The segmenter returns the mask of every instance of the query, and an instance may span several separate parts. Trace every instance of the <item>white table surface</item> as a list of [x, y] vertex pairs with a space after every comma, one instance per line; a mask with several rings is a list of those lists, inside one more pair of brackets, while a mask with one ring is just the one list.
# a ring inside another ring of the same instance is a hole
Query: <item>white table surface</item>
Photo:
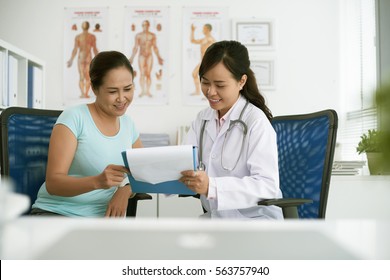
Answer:
[[42, 259], [71, 260], [87, 259], [92, 260], [157, 259], [195, 259], [233, 259], [267, 259], [282, 260], [297, 259], [301, 260], [312, 259], [322, 260], [343, 259], [390, 259], [390, 223], [386, 221], [362, 220], [351, 220], [327, 221], [321, 220], [301, 221], [239, 221], [187, 219], [105, 219], [21, 217], [8, 222], [2, 227], [1, 238], [1, 259], [18, 260]]
[[390, 197], [390, 176], [332, 176], [330, 184], [326, 214], [326, 219], [373, 219], [390, 220], [390, 205], [389, 201]]

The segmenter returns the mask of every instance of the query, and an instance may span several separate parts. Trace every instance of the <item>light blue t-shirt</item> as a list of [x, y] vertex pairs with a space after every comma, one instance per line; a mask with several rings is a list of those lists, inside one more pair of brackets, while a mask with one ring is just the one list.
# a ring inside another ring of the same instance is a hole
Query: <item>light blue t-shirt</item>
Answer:
[[[126, 115], [120, 116], [120, 129], [117, 135], [113, 136], [106, 136], [101, 133], [95, 124], [93, 120], [87, 105], [83, 104], [66, 110], [60, 115], [56, 123], [65, 125], [72, 131], [76, 138], [78, 145], [72, 162], [69, 171], [69, 176], [79, 177], [94, 176], [100, 174], [109, 164], [124, 165], [121, 153], [132, 146], [139, 136], [139, 134], [131, 118]], [[69, 197], [50, 195], [47, 191], [45, 182], [38, 192], [37, 199], [31, 208], [38, 208], [49, 211], [68, 216], [97, 217], [104, 216], [108, 203], [112, 197], [117, 188], [113, 187], [109, 189], [101, 189], [88, 192], [77, 196]]]

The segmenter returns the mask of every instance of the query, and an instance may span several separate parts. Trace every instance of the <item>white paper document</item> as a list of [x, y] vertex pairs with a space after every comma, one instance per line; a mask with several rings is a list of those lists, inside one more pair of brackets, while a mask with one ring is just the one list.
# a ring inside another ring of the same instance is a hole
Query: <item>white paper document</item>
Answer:
[[177, 146], [172, 146], [154, 147], [131, 149], [126, 149], [126, 157], [129, 168], [134, 179], [144, 182], [155, 184], [163, 182], [178, 180], [182, 176], [181, 172], [185, 170], [195, 170], [197, 166], [197, 148], [191, 145], [179, 145]]

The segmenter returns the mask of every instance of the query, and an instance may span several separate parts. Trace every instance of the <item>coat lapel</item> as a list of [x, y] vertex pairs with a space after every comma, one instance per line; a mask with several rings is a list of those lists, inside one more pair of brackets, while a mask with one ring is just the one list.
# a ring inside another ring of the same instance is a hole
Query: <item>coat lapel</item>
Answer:
[[234, 107], [228, 118], [226, 120], [220, 132], [220, 137], [225, 134], [229, 127], [232, 120], [236, 120], [239, 119], [240, 114], [244, 107], [246, 102], [246, 99], [241, 96], [240, 96], [238, 101], [236, 105]]
[[[207, 124], [206, 122], [204, 137], [210, 137], [214, 144], [215, 140], [216, 142], [217, 134], [217, 128], [215, 118], [215, 111], [210, 109], [204, 117], [203, 120], [207, 120]], [[221, 137], [225, 134], [229, 127], [230, 121], [239, 119], [240, 114], [245, 105], [246, 101], [245, 97], [240, 96], [238, 102], [233, 109], [233, 110], [230, 115], [226, 120], [219, 134], [219, 137]]]

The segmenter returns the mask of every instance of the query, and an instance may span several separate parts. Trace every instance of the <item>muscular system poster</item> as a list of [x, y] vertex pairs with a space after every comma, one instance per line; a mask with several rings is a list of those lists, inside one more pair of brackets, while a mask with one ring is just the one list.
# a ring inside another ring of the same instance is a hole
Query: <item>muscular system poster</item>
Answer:
[[226, 33], [227, 26], [226, 24], [228, 8], [222, 7], [183, 7], [183, 48], [182, 57], [183, 79], [183, 101], [185, 105], [207, 105], [206, 99], [201, 91], [198, 72], [202, 57], [208, 46], [217, 41], [228, 39]]
[[134, 103], [146, 105], [166, 105], [169, 101], [169, 93], [168, 88], [169, 84], [168, 73], [169, 24], [169, 7], [126, 7], [125, 13], [124, 44], [125, 54], [129, 59], [134, 69], [135, 73], [134, 82], [135, 86]]
[[106, 49], [106, 45], [108, 41], [108, 30], [107, 19], [108, 7], [97, 7], [95, 8], [65, 8], [64, 31], [64, 56], [63, 61], [64, 85], [63, 98], [65, 106], [91, 102], [95, 97], [90, 87], [89, 73], [89, 64], [93, 57], [99, 52]]

